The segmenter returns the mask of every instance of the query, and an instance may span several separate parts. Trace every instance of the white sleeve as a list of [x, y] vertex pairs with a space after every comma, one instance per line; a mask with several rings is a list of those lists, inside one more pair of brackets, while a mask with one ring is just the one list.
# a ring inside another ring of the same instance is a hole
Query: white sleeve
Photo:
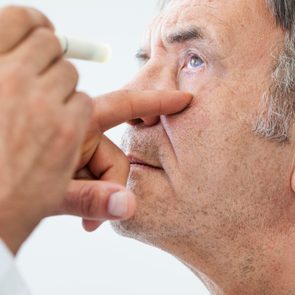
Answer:
[[31, 295], [27, 288], [23, 280], [18, 271], [12, 254], [0, 238], [0, 295]]

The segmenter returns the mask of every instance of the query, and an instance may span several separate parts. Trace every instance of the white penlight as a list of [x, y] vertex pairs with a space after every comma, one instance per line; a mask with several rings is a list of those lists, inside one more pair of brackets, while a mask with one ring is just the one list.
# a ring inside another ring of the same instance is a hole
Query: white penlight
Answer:
[[72, 58], [91, 61], [102, 63], [104, 63], [110, 60], [112, 53], [112, 49], [108, 44], [96, 42], [86, 41], [74, 38], [70, 38], [62, 35], [56, 35], [64, 52], [64, 56], [68, 58]]

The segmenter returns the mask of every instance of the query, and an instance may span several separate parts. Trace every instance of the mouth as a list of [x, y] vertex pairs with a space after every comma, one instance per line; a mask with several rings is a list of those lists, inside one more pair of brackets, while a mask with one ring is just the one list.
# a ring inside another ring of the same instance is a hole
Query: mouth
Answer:
[[163, 168], [154, 164], [149, 163], [149, 162], [132, 155], [127, 155], [127, 157], [130, 163], [131, 167], [138, 168], [146, 169], [150, 169], [163, 170]]

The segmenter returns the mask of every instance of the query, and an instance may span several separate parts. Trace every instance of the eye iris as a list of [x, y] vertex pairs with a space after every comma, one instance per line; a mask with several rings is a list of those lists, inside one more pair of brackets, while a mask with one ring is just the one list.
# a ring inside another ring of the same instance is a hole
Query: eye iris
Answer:
[[189, 67], [194, 68], [195, 68], [199, 67], [203, 65], [203, 61], [197, 56], [192, 56], [189, 61]]

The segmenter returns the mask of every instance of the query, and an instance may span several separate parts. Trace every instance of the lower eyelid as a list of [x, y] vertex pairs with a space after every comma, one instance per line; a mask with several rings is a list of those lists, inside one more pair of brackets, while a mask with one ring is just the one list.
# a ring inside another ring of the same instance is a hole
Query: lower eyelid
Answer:
[[195, 69], [189, 69], [185, 67], [180, 70], [179, 75], [183, 72], [185, 74], [190, 75], [194, 75], [202, 73], [205, 70], [206, 66], [204, 63], [203, 65]]

